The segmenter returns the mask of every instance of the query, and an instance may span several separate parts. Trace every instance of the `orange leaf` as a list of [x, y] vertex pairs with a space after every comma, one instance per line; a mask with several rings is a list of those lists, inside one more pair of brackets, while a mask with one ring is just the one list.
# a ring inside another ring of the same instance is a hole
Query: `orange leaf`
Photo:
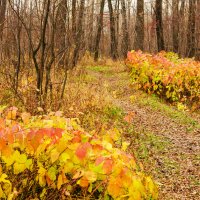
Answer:
[[108, 188], [108, 193], [115, 199], [120, 196], [123, 195], [123, 188], [121, 184], [121, 180], [119, 177], [117, 181], [117, 179], [112, 179], [109, 181]]
[[2, 154], [5, 156], [10, 156], [12, 154], [12, 150], [10, 146], [6, 145], [2, 150]]
[[5, 139], [1, 138], [0, 139], [0, 151], [6, 147], [6, 143]]
[[113, 162], [112, 159], [107, 159], [104, 161], [103, 168], [103, 169], [106, 174], [110, 174], [112, 171], [113, 166]]
[[77, 181], [77, 185], [78, 183], [81, 187], [85, 188], [88, 187], [89, 183], [89, 182], [86, 177], [82, 177], [81, 179]]
[[15, 143], [14, 142], [14, 134], [10, 132], [8, 134], [7, 132], [6, 138], [7, 136], [7, 141], [11, 144]]
[[135, 113], [133, 112], [129, 112], [124, 118], [125, 121], [129, 123], [132, 123], [135, 116]]

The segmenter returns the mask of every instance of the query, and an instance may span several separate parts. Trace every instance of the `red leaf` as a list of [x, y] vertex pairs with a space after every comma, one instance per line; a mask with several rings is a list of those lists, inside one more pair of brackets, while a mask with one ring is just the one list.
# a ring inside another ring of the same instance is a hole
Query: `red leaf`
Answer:
[[113, 162], [112, 159], [106, 159], [104, 162], [103, 167], [104, 171], [106, 174], [110, 174], [112, 171], [113, 166]]
[[96, 167], [97, 166], [101, 164], [105, 159], [105, 158], [101, 156], [102, 157], [98, 157], [95, 162]]
[[72, 138], [72, 143], [80, 143], [81, 141], [81, 136], [79, 135], [75, 135], [73, 139]]
[[86, 156], [87, 152], [86, 148], [82, 147], [84, 146], [79, 146], [77, 150], [76, 151], [76, 156], [81, 160], [83, 160]]
[[93, 150], [96, 151], [102, 151], [103, 149], [102, 145], [96, 144], [94, 145], [93, 146]]
[[82, 160], [86, 157], [88, 149], [92, 147], [91, 146], [88, 142], [83, 144], [82, 144], [77, 148], [76, 152], [76, 156], [81, 160]]

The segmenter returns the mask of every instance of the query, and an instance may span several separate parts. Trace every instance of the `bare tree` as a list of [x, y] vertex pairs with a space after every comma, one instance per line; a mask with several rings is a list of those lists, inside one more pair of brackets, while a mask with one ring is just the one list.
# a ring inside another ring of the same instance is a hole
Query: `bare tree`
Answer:
[[173, 0], [172, 3], [172, 11], [173, 9], [172, 16], [172, 26], [173, 42], [173, 51], [177, 53], [178, 53], [179, 43], [179, 0]]
[[74, 40], [76, 39], [76, 11], [77, 13], [76, 8], [77, 0], [72, 0], [72, 32]]
[[6, 10], [7, 0], [0, 0], [0, 40], [2, 40], [3, 34], [3, 30], [4, 26], [5, 16]]
[[196, 20], [196, 44], [197, 48], [196, 53], [196, 59], [200, 61], [200, 23], [198, 23], [200, 20], [200, 3], [198, 0], [197, 3], [197, 7], [196, 11], [197, 15]]
[[115, 22], [113, 10], [112, 1], [110, 0], [108, 0], [108, 4], [110, 16], [110, 30], [111, 46], [111, 55], [113, 59], [113, 60], [117, 60], [118, 56], [117, 46], [116, 37]]
[[[27, 76], [34, 77], [35, 85], [31, 91], [31, 95], [34, 95], [35, 101], [40, 105], [45, 107], [46, 103], [53, 102], [55, 98], [52, 91], [56, 91], [59, 100], [57, 102], [61, 105], [66, 93], [65, 89], [67, 84], [68, 77], [70, 70], [77, 66], [81, 56], [88, 50], [92, 56], [94, 52], [94, 60], [97, 61], [101, 52], [103, 56], [112, 58], [113, 60], [125, 58], [129, 49], [133, 48], [153, 52], [164, 50], [172, 50], [179, 53], [182, 57], [186, 56], [200, 58], [200, 36], [199, 13], [200, 5], [198, 0], [157, 0], [153, 1], [135, 0], [61, 0], [54, 1], [48, 0], [0, 0], [0, 46], [1, 62], [0, 74], [6, 73], [6, 79], [11, 87], [12, 94], [17, 98], [21, 95], [22, 81], [25, 71]], [[56, 82], [58, 75], [60, 80]]]
[[77, 63], [79, 57], [79, 53], [81, 45], [82, 36], [83, 28], [83, 20], [84, 14], [85, 4], [85, 0], [81, 0], [80, 5], [78, 20], [76, 35], [75, 40], [75, 47], [73, 55], [72, 67], [75, 67]]
[[188, 22], [187, 39], [187, 53], [188, 57], [192, 57], [195, 56], [195, 34], [196, 20], [195, 22], [196, 14], [196, 0], [189, 0], [189, 17]]
[[94, 60], [97, 61], [99, 56], [99, 45], [101, 37], [102, 30], [103, 26], [103, 14], [104, 10], [105, 0], [101, 0], [100, 11], [100, 13], [98, 19], [98, 27], [97, 32], [95, 45], [95, 49]]
[[136, 21], [135, 30], [136, 34], [135, 41], [135, 49], [138, 50], [143, 50], [144, 40], [144, 0], [137, 0], [137, 12]]
[[155, 10], [156, 18], [156, 27], [157, 39], [157, 43], [158, 51], [164, 50], [165, 49], [164, 42], [163, 27], [162, 12], [163, 9], [162, 6], [163, 3], [162, 0], [156, 0], [156, 6]]
[[91, 2], [90, 17], [89, 15], [90, 19], [89, 22], [89, 27], [90, 31], [89, 29], [88, 40], [89, 40], [88, 43], [89, 51], [92, 52], [93, 52], [94, 48], [94, 44], [93, 46], [94, 40], [94, 34], [93, 36], [94, 28], [94, 13], [95, 1], [93, 0]]
[[127, 11], [126, 7], [125, 0], [121, 0], [122, 8], [123, 26], [122, 24], [123, 32], [122, 48], [123, 55], [125, 59], [126, 58], [128, 50], [129, 50], [129, 35], [128, 31], [127, 16]]

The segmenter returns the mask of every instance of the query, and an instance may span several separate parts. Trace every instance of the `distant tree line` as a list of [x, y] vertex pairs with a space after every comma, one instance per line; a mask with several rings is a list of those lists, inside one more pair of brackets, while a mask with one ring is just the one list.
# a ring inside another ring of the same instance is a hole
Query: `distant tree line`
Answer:
[[37, 78], [37, 97], [40, 102], [46, 98], [51, 87], [51, 70], [63, 67], [66, 73], [62, 83], [62, 87], [61, 100], [63, 97], [67, 79], [67, 71], [75, 67], [79, 59], [87, 52], [97, 61], [101, 56], [110, 57], [114, 60], [125, 58], [129, 50], [141, 50], [149, 52], [157, 52], [162, 50], [169, 51], [173, 51], [184, 57], [191, 57], [200, 58], [200, 0], [111, 0], [0, 0], [0, 65], [9, 67], [13, 69], [13, 86], [16, 93], [18, 89], [18, 81], [21, 68], [26, 65], [29, 70], [34, 70]]

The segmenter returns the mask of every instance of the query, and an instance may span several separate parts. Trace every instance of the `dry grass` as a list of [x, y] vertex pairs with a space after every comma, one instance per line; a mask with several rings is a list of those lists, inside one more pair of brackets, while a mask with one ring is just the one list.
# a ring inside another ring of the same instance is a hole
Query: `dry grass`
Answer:
[[[88, 74], [84, 66], [80, 66], [75, 69], [68, 72], [68, 78], [64, 97], [62, 102], [60, 98], [61, 94], [62, 82], [64, 75], [64, 70], [61, 69], [59, 75], [55, 75], [52, 70], [52, 88], [49, 92], [48, 98], [45, 104], [46, 111], [55, 111], [59, 109], [63, 111], [67, 114], [77, 117], [77, 115], [90, 111], [102, 110], [105, 106], [111, 104], [111, 102], [108, 97], [106, 85], [102, 84], [101, 80], [98, 80], [94, 77]], [[0, 96], [1, 98], [0, 105], [15, 106], [21, 109], [21, 110], [25, 110], [33, 114], [36, 112], [38, 107], [36, 96], [36, 79], [34, 75], [24, 70], [21, 75], [19, 81], [19, 86], [17, 95], [14, 89], [13, 90], [12, 78], [8, 78], [8, 75], [0, 75], [0, 80], [2, 84], [0, 86]]]

